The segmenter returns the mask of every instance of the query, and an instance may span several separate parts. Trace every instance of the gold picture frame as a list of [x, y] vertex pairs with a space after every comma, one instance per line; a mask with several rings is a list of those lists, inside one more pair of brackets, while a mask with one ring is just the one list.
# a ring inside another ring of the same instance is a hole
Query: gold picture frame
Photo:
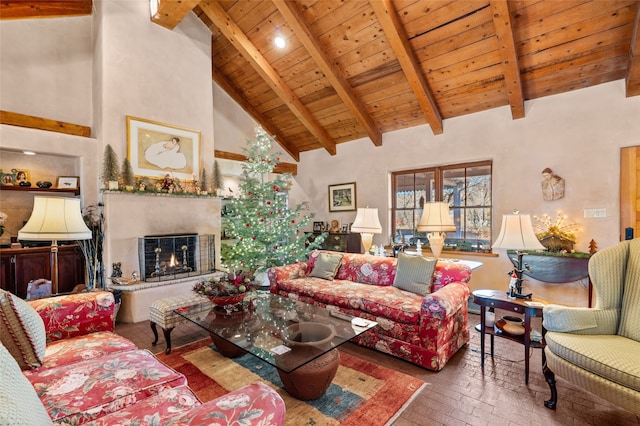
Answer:
[[356, 182], [351, 183], [346, 183], [333, 185], [329, 185], [328, 189], [329, 193], [329, 212], [352, 211], [356, 211]]
[[201, 151], [201, 135], [199, 131], [135, 117], [127, 116], [127, 156], [135, 175], [159, 178], [163, 178], [168, 174], [177, 179], [190, 180], [200, 176]]

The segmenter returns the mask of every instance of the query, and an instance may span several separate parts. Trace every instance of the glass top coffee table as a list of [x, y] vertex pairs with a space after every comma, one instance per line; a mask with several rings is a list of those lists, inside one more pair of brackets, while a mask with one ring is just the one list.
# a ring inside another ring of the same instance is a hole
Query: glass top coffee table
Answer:
[[315, 399], [324, 394], [335, 374], [339, 363], [339, 355], [336, 348], [351, 339], [377, 326], [376, 322], [356, 317], [352, 317], [341, 313], [269, 293], [259, 292], [244, 299], [244, 310], [232, 312], [216, 306], [203, 320], [189, 318], [188, 313], [175, 312], [191, 322], [209, 331], [213, 342], [220, 353], [229, 358], [249, 353], [277, 368], [286, 390], [293, 396], [299, 399]]

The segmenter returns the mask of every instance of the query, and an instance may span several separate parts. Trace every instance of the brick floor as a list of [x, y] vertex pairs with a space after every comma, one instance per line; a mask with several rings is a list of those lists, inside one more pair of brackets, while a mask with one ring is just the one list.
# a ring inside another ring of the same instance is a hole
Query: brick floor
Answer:
[[[423, 380], [427, 385], [392, 425], [396, 426], [456, 425], [640, 425], [640, 417], [619, 408], [557, 377], [558, 403], [556, 412], [543, 407], [543, 401], [549, 397], [549, 390], [541, 371], [541, 349], [531, 350], [529, 385], [524, 384], [524, 349], [522, 345], [502, 338], [495, 337], [495, 357], [486, 354], [484, 372], [480, 366], [480, 334], [471, 329], [471, 342], [460, 350], [440, 372], [434, 373], [412, 364], [372, 350], [349, 343], [340, 346], [345, 352]], [[165, 343], [160, 329], [160, 340], [157, 346], [151, 346], [153, 335], [148, 321], [132, 324], [117, 324], [116, 333], [133, 340], [139, 347], [157, 353], [165, 350]], [[191, 324], [184, 324], [175, 328], [171, 335], [173, 348], [209, 336], [206, 332]], [[470, 314], [471, 327], [479, 322], [479, 315]], [[534, 328], [540, 329], [539, 319], [534, 319], [533, 324]], [[489, 337], [485, 348], [489, 353]], [[504, 314], [497, 310], [496, 317]]]

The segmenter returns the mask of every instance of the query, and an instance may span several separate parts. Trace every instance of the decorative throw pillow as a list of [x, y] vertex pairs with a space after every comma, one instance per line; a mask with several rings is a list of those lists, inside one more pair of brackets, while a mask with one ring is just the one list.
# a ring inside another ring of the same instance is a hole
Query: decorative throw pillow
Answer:
[[44, 360], [46, 345], [46, 334], [43, 320], [34, 309], [27, 302], [8, 292], [0, 290], [0, 341], [14, 357], [22, 369], [33, 369], [41, 366]]
[[421, 256], [412, 256], [400, 253], [398, 259], [395, 279], [393, 285], [398, 288], [421, 295], [425, 295], [430, 293], [433, 275], [437, 260], [436, 258], [425, 258]]
[[337, 272], [341, 262], [343, 256], [339, 254], [333, 254], [325, 253], [321, 252], [318, 257], [312, 270], [309, 276], [314, 277], [321, 278], [327, 280], [333, 280]]
[[29, 425], [53, 425], [53, 424], [42, 403], [38, 397], [35, 390], [31, 384], [21, 371], [16, 361], [2, 344], [0, 344], [0, 383], [0, 425], [16, 425], [20, 424]]

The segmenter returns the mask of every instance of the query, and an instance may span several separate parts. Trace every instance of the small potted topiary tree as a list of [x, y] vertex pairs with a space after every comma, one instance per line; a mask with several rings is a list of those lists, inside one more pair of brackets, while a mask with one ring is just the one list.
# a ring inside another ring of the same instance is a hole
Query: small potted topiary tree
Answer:
[[135, 178], [134, 174], [133, 169], [128, 158], [124, 158], [122, 165], [122, 170], [121, 175], [124, 186], [127, 191], [133, 191], [135, 183]]
[[117, 156], [111, 145], [107, 144], [105, 148], [103, 159], [102, 179], [105, 184], [106, 188], [110, 190], [118, 190], [119, 169]]

